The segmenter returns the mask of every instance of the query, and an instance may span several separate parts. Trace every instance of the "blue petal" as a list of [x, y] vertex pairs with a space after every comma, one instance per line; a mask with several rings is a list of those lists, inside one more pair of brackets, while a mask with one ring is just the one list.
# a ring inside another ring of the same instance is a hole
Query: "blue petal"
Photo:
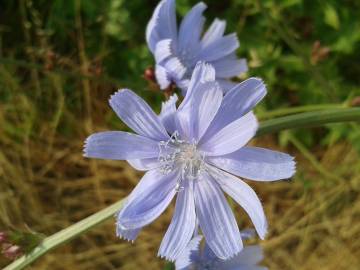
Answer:
[[232, 78], [230, 77], [238, 76], [248, 70], [247, 63], [245, 59], [238, 59], [236, 55], [237, 54], [230, 54], [230, 55], [226, 57], [216, 61], [211, 62], [211, 63], [214, 67], [216, 71], [216, 77], [219, 78]]
[[190, 121], [190, 116], [194, 108], [193, 107], [194, 99], [193, 97], [199, 84], [204, 84], [210, 82], [215, 82], [215, 72], [214, 68], [210, 65], [202, 62], [199, 62], [196, 66], [192, 75], [186, 95], [183, 101], [180, 105], [177, 112], [177, 120], [178, 120], [177, 124], [178, 130], [183, 137], [184, 138], [188, 138], [193, 131], [189, 130], [192, 128]]
[[264, 257], [262, 249], [259, 245], [248, 245], [250, 246], [245, 246], [244, 248], [237, 256], [230, 260], [224, 263], [228, 269], [234, 269], [235, 267], [246, 266], [256, 266]]
[[131, 230], [127, 230], [121, 229], [121, 227], [117, 225], [116, 228], [116, 236], [118, 237], [132, 242], [136, 240], [137, 237], [141, 230], [141, 228]]
[[176, 108], [176, 103], [178, 99], [178, 95], [174, 94], [166, 101], [162, 103], [161, 111], [159, 115], [159, 117], [164, 126], [168, 132], [169, 134], [173, 134], [175, 132], [176, 128], [175, 120]]
[[266, 94], [266, 89], [265, 85], [261, 79], [257, 78], [250, 78], [238, 84], [227, 93], [224, 98], [221, 106], [218, 112], [204, 136], [206, 138], [210, 137], [223, 128], [232, 122], [238, 119], [243, 116], [255, 107], [256, 104], [261, 101]]
[[225, 95], [233, 88], [237, 86], [239, 84], [238, 82], [234, 82], [228, 79], [225, 79], [217, 78], [217, 82], [218, 82]]
[[202, 260], [206, 262], [207, 261], [219, 261], [219, 259], [209, 246], [205, 240], [204, 250], [203, 248], [202, 256]]
[[225, 260], [219, 260], [206, 243], [205, 245], [202, 257], [202, 261], [205, 262], [215, 263], [217, 268], [215, 269], [228, 270], [267, 270], [267, 267], [256, 266], [263, 258], [263, 253], [261, 247], [258, 245], [244, 246], [241, 252], [232, 258]]
[[194, 91], [194, 93], [191, 106], [192, 110], [190, 114], [190, 130], [191, 132], [189, 137], [190, 141], [199, 141], [207, 129], [211, 122], [214, 118], [220, 106], [222, 101], [223, 95], [222, 91], [217, 82], [209, 82], [205, 83], [199, 83]]
[[204, 136], [199, 143], [199, 149], [204, 152], [205, 152], [207, 156], [218, 156], [223, 155], [234, 152], [247, 144], [254, 136], [256, 132], [258, 127], [258, 123], [256, 118], [252, 111], [242, 117], [232, 122], [211, 136]]
[[133, 191], [129, 196], [129, 198], [126, 204], [121, 210], [118, 216], [118, 226], [123, 230], [136, 229], [144, 226], [150, 223], [158, 217], [167, 207], [170, 203], [176, 192], [175, 189], [178, 177], [178, 172], [175, 171], [165, 175], [157, 170], [152, 170], [147, 172]]
[[216, 18], [205, 33], [201, 41], [201, 46], [204, 48], [208, 46], [215, 41], [222, 37], [225, 31], [226, 26], [226, 22], [224, 20], [220, 20]]
[[131, 165], [131, 166], [137, 170], [142, 171], [146, 171], [160, 167], [160, 165], [158, 161], [158, 157], [154, 157], [156, 158], [137, 159], [131, 159], [126, 161]]
[[187, 92], [183, 104], [182, 102], [182, 106], [184, 106], [188, 103], [187, 98], [189, 101], [192, 97], [193, 93], [192, 93], [198, 83], [203, 83], [215, 81], [216, 77], [215, 69], [214, 68], [211, 64], [201, 61], [199, 61], [196, 65], [193, 71]]
[[242, 242], [239, 230], [234, 216], [226, 200], [226, 199], [218, 185], [211, 177], [203, 175], [204, 176], [196, 181], [195, 186], [195, 198], [196, 210], [198, 217], [200, 227], [205, 237], [206, 241], [216, 256], [222, 259], [229, 259], [241, 251], [242, 247]]
[[256, 233], [254, 229], [247, 228], [249, 229], [245, 229], [241, 230], [241, 237], [243, 240], [247, 240], [253, 238], [254, 238]]
[[189, 86], [190, 80], [191, 79], [184, 78], [181, 80], [176, 82], [177, 86], [181, 89], [181, 92], [183, 96], [186, 96], [186, 92]]
[[119, 91], [112, 95], [109, 101], [110, 105], [119, 117], [133, 130], [140, 135], [159, 141], [164, 140], [168, 140], [169, 136], [166, 131], [158, 117], [144, 100], [133, 92], [127, 89], [124, 89]]
[[239, 42], [237, 37], [235, 33], [233, 33], [217, 39], [204, 48], [203, 47], [197, 57], [202, 60], [205, 61], [213, 61], [218, 60], [234, 52], [239, 46]]
[[84, 147], [84, 156], [86, 157], [119, 160], [134, 159], [153, 158], [159, 155], [158, 143], [152, 140], [145, 137], [130, 133], [119, 131], [109, 131], [105, 132], [101, 132], [93, 134], [86, 139]]
[[189, 243], [185, 249], [180, 253], [175, 262], [175, 266], [176, 270], [189, 270], [194, 269], [191, 267], [199, 261], [199, 255], [200, 243], [203, 237], [199, 235], [199, 236], [194, 237]]
[[179, 31], [179, 51], [187, 51], [193, 54], [197, 50], [199, 46], [200, 38], [205, 20], [202, 14], [206, 8], [206, 5], [202, 2], [200, 2], [191, 9], [182, 20]]
[[252, 188], [244, 182], [238, 178], [230, 174], [212, 167], [211, 174], [217, 181], [220, 185], [223, 190], [230, 196], [247, 212], [253, 223], [261, 239], [264, 239], [267, 232], [267, 222], [263, 208], [261, 203], [258, 197]]
[[175, 57], [170, 57], [163, 65], [164, 67], [173, 81], [181, 80], [184, 76], [186, 72], [187, 69], [186, 68], [182, 63], [179, 58]]
[[159, 256], [164, 257], [168, 260], [173, 261], [175, 260], [190, 241], [194, 233], [196, 220], [196, 219], [193, 190], [192, 184], [185, 187], [184, 186], [182, 191], [179, 192], [177, 198], [175, 211], [172, 220], [168, 229], [162, 241], [158, 254]]
[[146, 31], [146, 38], [150, 51], [154, 53], [155, 51], [155, 47], [158, 42], [163, 39], [172, 39], [176, 44], [177, 36], [176, 14], [175, 5], [175, 0], [164, 0], [159, 3], [154, 12], [147, 26]]
[[173, 55], [172, 44], [172, 40], [170, 39], [163, 39], [165, 40], [161, 40], [156, 44], [154, 56], [155, 56], [155, 60], [157, 64], [161, 64], [164, 60], [168, 59], [169, 57]]
[[216, 166], [231, 173], [248, 179], [260, 181], [273, 181], [290, 178], [295, 172], [295, 165], [294, 158], [287, 154], [262, 148], [254, 147], [243, 147], [237, 151], [220, 157], [215, 157], [209, 158], [209, 161]]
[[155, 73], [156, 79], [161, 89], [165, 89], [169, 87], [171, 83], [171, 80], [170, 75], [164, 67], [160, 65], [156, 65], [155, 69]]

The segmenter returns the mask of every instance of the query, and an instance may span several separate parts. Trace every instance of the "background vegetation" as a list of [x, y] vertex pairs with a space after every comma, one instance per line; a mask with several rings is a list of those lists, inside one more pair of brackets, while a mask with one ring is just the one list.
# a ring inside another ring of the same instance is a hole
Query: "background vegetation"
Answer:
[[[144, 39], [145, 27], [158, 1], [94, 0], [90, 1], [2, 0], [0, 6], [0, 230], [29, 240], [22, 242], [23, 249], [32, 245], [37, 238], [54, 233], [126, 196], [142, 176], [124, 162], [89, 160], [82, 158], [82, 144], [87, 135], [95, 131], [125, 128], [108, 106], [107, 100], [116, 89], [126, 87], [138, 91], [158, 112], [163, 95], [141, 76], [146, 68], [154, 63]], [[250, 70], [243, 78], [257, 76], [264, 79], [268, 87], [269, 94], [257, 109], [258, 118], [265, 119], [306, 110], [355, 106], [360, 105], [360, 23], [359, 18], [360, 2], [356, 0], [331, 1], [281, 0], [254, 1], [250, 0], [208, 0], [207, 23], [216, 17], [228, 20], [227, 31], [237, 31], [241, 44], [239, 55], [248, 59]], [[360, 259], [360, 126], [354, 122], [317, 128], [286, 131], [257, 139], [256, 144], [289, 152], [297, 158], [298, 172], [292, 180], [273, 183], [251, 184], [262, 199], [270, 225], [270, 232], [266, 241], [261, 242], [266, 252], [265, 264], [271, 269], [322, 270], [358, 269]], [[114, 236], [114, 219], [39, 259], [30, 269], [161, 269], [165, 263], [155, 256], [158, 246], [172, 213], [171, 208], [162, 217], [142, 232], [138, 240], [132, 245]], [[177, 0], [178, 12], [182, 16], [197, 1]], [[250, 226], [249, 219], [240, 208], [234, 205], [242, 229]], [[11, 261], [3, 256], [0, 260], [0, 265], [6, 265]], [[37, 237], [26, 237], [28, 233]]]

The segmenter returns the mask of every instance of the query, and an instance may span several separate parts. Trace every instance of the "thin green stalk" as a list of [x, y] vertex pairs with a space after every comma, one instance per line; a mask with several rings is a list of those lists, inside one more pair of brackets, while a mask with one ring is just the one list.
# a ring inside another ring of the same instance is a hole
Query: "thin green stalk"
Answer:
[[313, 105], [308, 105], [300, 106], [285, 108], [278, 109], [264, 112], [257, 113], [257, 117], [261, 120], [265, 120], [277, 117], [294, 114], [313, 111], [323, 110], [336, 109], [347, 108], [347, 104], [315, 104]]
[[125, 200], [123, 199], [96, 213], [72, 225], [67, 228], [60, 231], [44, 239], [44, 241], [30, 253], [21, 257], [3, 269], [4, 270], [18, 270], [23, 269], [29, 265], [37, 259], [60, 245], [70, 241], [71, 240], [84, 233], [90, 229], [110, 218], [121, 208]]
[[[84, 233], [99, 224], [112, 217], [121, 207], [125, 199], [120, 201], [88, 217], [69, 227], [46, 238], [41, 244], [28, 254], [21, 257], [3, 269], [6, 270], [19, 270], [24, 268], [46, 253], [62, 244], [67, 242]], [[256, 136], [261, 136], [266, 134], [273, 133], [283, 130], [293, 128], [302, 128], [312, 126], [319, 126], [331, 123], [351, 121], [360, 121], [360, 108], [351, 108], [347, 109], [337, 109], [302, 113], [283, 117], [276, 119], [265, 121], [261, 124]]]
[[256, 136], [261, 136], [267, 134], [276, 132], [288, 129], [299, 128], [311, 127], [316, 126], [320, 126], [331, 123], [341, 122], [356, 121], [360, 122], [360, 108], [348, 108], [346, 109], [336, 109], [320, 111], [302, 113], [278, 118], [269, 120], [262, 122]]

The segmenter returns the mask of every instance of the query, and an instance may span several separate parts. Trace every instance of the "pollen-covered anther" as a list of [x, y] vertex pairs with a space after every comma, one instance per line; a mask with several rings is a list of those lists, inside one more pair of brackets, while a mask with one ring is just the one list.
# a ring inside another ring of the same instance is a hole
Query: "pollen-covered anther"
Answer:
[[181, 179], [178, 185], [178, 189], [182, 188], [181, 187], [181, 181], [184, 179], [196, 179], [200, 173], [203, 168], [204, 162], [204, 157], [198, 149], [196, 143], [189, 143], [179, 138], [178, 132], [175, 132], [167, 142], [163, 141], [159, 143], [159, 155], [158, 159], [161, 165], [160, 170], [165, 174], [169, 173], [175, 169], [180, 169], [181, 173]]

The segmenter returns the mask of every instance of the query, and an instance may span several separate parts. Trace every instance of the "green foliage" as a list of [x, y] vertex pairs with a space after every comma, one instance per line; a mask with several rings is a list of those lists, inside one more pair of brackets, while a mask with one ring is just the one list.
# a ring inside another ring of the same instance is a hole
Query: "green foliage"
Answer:
[[33, 232], [26, 232], [15, 231], [11, 232], [9, 237], [12, 243], [16, 245], [21, 247], [21, 248], [24, 252], [26, 254], [30, 252], [37, 246], [38, 246], [45, 237], [44, 235]]

